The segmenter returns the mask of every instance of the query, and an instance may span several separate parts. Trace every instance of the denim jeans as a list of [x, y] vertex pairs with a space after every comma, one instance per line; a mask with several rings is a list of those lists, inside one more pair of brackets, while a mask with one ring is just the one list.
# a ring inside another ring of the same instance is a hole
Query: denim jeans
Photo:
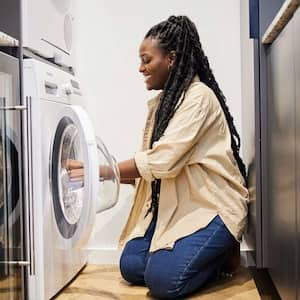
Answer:
[[149, 288], [151, 295], [157, 298], [177, 298], [182, 297], [193, 292], [199, 288], [210, 279], [216, 276], [226, 258], [226, 250], [236, 243], [235, 239], [228, 230], [219, 216], [216, 216], [207, 227], [201, 229], [190, 235], [178, 240], [175, 244], [172, 250], [163, 249], [149, 254], [149, 248], [154, 231], [156, 222], [156, 218], [153, 219], [144, 237], [133, 239], [127, 242], [120, 259], [120, 270], [122, 275], [125, 280], [131, 283], [141, 285], [145, 285]]

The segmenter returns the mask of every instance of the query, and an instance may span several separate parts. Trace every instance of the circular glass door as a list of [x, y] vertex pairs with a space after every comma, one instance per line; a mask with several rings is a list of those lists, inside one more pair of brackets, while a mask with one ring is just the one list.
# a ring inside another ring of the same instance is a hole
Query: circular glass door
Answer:
[[[63, 239], [69, 239], [68, 247], [82, 247], [88, 240], [93, 226], [96, 213], [96, 194], [98, 169], [97, 162], [97, 151], [95, 137], [92, 126], [86, 113], [80, 106], [66, 106], [66, 108], [60, 112], [53, 142], [53, 147], [51, 161], [51, 185], [54, 215], [57, 227]], [[67, 247], [63, 240], [62, 247]], [[72, 168], [72, 178], [69, 172]], [[76, 176], [73, 175], [75, 170]]]
[[80, 139], [79, 131], [70, 117], [64, 117], [59, 123], [56, 131], [53, 148], [52, 165], [52, 187], [54, 211], [58, 227], [64, 238], [71, 238], [76, 230], [77, 224], [81, 218], [83, 206], [83, 192], [85, 184], [84, 174], [73, 180], [70, 178], [67, 169], [69, 161], [77, 161], [82, 163], [82, 171], [84, 168], [85, 163], [83, 155], [82, 143]]

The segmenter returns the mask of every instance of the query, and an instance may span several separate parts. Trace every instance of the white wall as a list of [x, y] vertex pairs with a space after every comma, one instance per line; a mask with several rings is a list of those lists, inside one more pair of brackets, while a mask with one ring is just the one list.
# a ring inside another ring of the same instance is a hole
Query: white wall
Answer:
[[[149, 1], [133, 0], [129, 1], [75, 0], [75, 12], [76, 23], [75, 34], [76, 38], [75, 69], [80, 80], [85, 96], [84, 105], [88, 111], [96, 128], [96, 132], [104, 141], [117, 160], [132, 158], [135, 151], [139, 148], [144, 121], [146, 114], [146, 102], [154, 93], [146, 91], [142, 77], [138, 71], [139, 64], [138, 49], [143, 37], [150, 27], [172, 15], [184, 14], [190, 17], [195, 23], [198, 29], [203, 47], [208, 57], [217, 80], [220, 86], [228, 100], [228, 104], [234, 117], [237, 128], [241, 133], [241, 71], [240, 30], [240, 5], [239, 0], [177, 0], [167, 1], [155, 0]], [[118, 206], [97, 216], [96, 224], [89, 247], [96, 250], [91, 257], [91, 262], [110, 262], [116, 258], [115, 251], [121, 228], [126, 220], [131, 203], [133, 190], [129, 187], [122, 187]], [[98, 250], [108, 249], [105, 253]]]
[[248, 0], [241, 0], [241, 64], [242, 62], [241, 69], [242, 70], [241, 75], [242, 103], [245, 105], [242, 105], [243, 129], [242, 127], [243, 143], [244, 147], [242, 152], [244, 161], [247, 166], [254, 162], [255, 154], [255, 126], [254, 128], [255, 120], [255, 108], [254, 101], [255, 103], [254, 86], [254, 51], [253, 40], [249, 38], [249, 5]]

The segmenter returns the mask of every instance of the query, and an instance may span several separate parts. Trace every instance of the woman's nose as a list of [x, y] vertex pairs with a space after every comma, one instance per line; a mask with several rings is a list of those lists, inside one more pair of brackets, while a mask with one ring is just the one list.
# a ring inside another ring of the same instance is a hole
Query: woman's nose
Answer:
[[139, 68], [139, 72], [143, 73], [145, 70], [145, 68], [143, 64], [140, 64]]

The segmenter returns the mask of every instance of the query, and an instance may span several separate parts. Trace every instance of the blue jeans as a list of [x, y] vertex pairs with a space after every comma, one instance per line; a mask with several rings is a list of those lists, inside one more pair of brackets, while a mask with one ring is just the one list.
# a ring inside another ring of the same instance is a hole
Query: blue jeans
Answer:
[[199, 288], [210, 279], [215, 277], [220, 269], [226, 258], [226, 250], [236, 243], [235, 239], [228, 230], [219, 216], [216, 216], [207, 227], [199, 230], [192, 234], [181, 239], [176, 242], [172, 250], [163, 249], [149, 254], [150, 243], [154, 232], [156, 222], [156, 218], [153, 219], [144, 237], [133, 239], [127, 242], [120, 259], [120, 270], [122, 275], [125, 280], [131, 283], [141, 285], [145, 285], [150, 289], [151, 295], [157, 298], [175, 298], [184, 296], [193, 292]]

